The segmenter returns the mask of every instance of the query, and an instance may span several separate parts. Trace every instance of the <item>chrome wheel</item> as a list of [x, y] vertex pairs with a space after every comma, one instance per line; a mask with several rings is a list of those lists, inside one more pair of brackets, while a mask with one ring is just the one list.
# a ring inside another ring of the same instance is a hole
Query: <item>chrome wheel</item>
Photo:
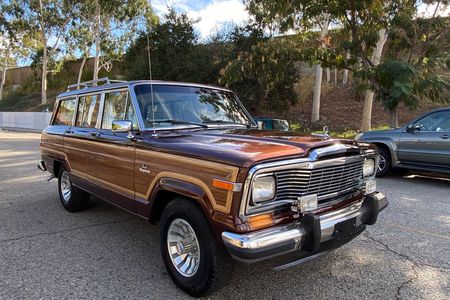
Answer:
[[71, 190], [71, 184], [69, 176], [67, 172], [65, 171], [63, 171], [61, 175], [60, 185], [61, 193], [63, 199], [62, 199], [65, 204], [69, 203], [72, 191]]
[[380, 155], [380, 157], [378, 167], [378, 173], [382, 172], [386, 167], [387, 166], [387, 162], [384, 156]]
[[191, 277], [197, 272], [200, 262], [200, 249], [198, 239], [191, 225], [183, 219], [177, 218], [172, 221], [167, 232], [167, 245], [170, 258], [172, 263], [180, 274], [186, 277]]

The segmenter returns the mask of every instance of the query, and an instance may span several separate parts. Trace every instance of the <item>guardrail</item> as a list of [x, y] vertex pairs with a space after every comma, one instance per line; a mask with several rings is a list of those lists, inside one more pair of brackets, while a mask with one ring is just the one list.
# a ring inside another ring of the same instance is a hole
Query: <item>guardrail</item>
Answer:
[[0, 128], [25, 129], [37, 130], [41, 130], [48, 126], [50, 120], [53, 113], [47, 112], [0, 112]]

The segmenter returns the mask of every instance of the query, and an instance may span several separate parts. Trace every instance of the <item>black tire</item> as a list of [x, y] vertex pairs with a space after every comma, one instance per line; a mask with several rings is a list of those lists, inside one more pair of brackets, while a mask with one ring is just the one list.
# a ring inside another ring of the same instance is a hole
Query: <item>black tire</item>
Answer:
[[386, 175], [390, 172], [392, 166], [392, 162], [390, 153], [387, 149], [379, 147], [378, 150], [379, 150], [380, 158], [380, 163], [377, 168], [377, 172], [376, 176], [378, 177], [382, 177]]
[[[62, 204], [65, 209], [70, 212], [76, 212], [84, 210], [89, 207], [90, 194], [72, 185], [69, 174], [65, 168], [61, 167], [59, 172], [58, 181], [58, 186], [59, 196]], [[63, 190], [67, 191], [67, 189], [70, 189], [70, 194], [64, 193]], [[67, 186], [63, 187], [63, 182]]]
[[[231, 278], [232, 270], [228, 269], [231, 265], [229, 257], [223, 249], [214, 238], [206, 218], [201, 209], [194, 203], [189, 200], [181, 198], [178, 198], [171, 201], [165, 208], [161, 217], [160, 224], [160, 244], [161, 253], [165, 266], [171, 278], [178, 287], [193, 297], [201, 297], [212, 293], [220, 288], [228, 282]], [[185, 276], [177, 269], [172, 261], [169, 251], [168, 241], [168, 231], [171, 224], [180, 220], [188, 223], [195, 233], [200, 250], [198, 267], [195, 273], [189, 277]]]

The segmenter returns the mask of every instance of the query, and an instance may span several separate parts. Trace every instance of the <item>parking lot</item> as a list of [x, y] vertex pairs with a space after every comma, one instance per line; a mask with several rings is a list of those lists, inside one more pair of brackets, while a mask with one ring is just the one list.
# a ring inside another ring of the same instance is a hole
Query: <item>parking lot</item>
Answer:
[[[161, 299], [188, 298], [172, 282], [165, 270], [160, 256], [158, 227], [94, 198], [91, 209], [77, 214], [68, 213], [60, 206], [56, 180], [48, 181], [49, 175], [38, 170], [36, 166], [39, 157], [39, 134], [29, 133], [0, 131], [0, 299], [58, 298], [87, 299], [133, 299], [142, 298]], [[282, 271], [273, 271], [268, 263], [247, 266], [236, 264], [228, 270], [234, 273], [234, 278], [228, 286], [210, 297], [214, 299], [302, 299], [387, 299], [448, 299], [450, 292], [450, 179], [420, 176], [410, 173], [405, 175], [394, 175], [378, 180], [378, 189], [388, 196], [391, 203], [379, 218], [378, 223], [352, 242], [326, 256], [312, 262]]]

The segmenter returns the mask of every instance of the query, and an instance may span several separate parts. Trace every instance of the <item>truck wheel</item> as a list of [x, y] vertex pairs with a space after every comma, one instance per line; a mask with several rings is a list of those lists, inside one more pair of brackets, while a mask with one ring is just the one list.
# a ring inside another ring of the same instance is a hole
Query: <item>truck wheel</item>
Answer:
[[389, 173], [391, 168], [391, 158], [390, 154], [387, 149], [382, 148], [378, 148], [380, 156], [380, 159], [379, 164], [377, 170], [377, 177], [382, 177]]
[[201, 210], [193, 203], [187, 199], [177, 198], [169, 203], [165, 208], [161, 217], [160, 224], [160, 239], [161, 243], [160, 247], [163, 260], [166, 268], [170, 276], [177, 286], [190, 295], [195, 297], [199, 297], [207, 295], [215, 291], [228, 282], [231, 277], [231, 270], [225, 268], [229, 262], [229, 258], [214, 238], [206, 218]]
[[84, 210], [88, 208], [89, 204], [90, 194], [72, 185], [69, 174], [65, 168], [61, 167], [59, 174], [58, 181], [58, 187], [60, 199], [63, 206], [67, 211], [72, 212], [76, 212]]

